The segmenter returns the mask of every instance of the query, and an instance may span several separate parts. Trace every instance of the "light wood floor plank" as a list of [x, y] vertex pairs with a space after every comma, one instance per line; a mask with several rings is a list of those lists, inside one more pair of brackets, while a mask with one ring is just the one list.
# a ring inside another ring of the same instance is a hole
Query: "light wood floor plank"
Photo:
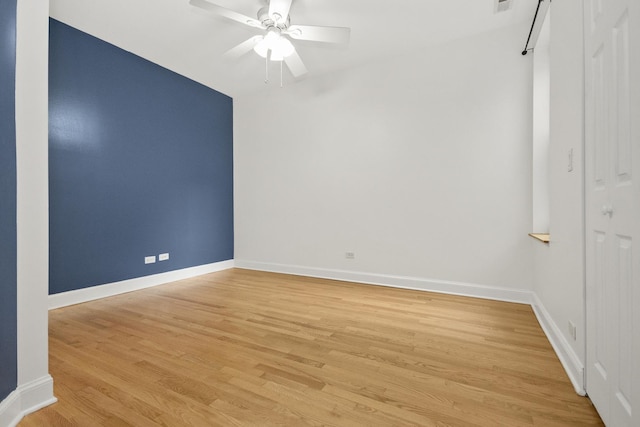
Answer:
[[50, 311], [50, 370], [59, 402], [24, 418], [20, 426], [437, 426], [584, 426], [603, 425], [588, 398], [577, 396], [529, 306], [519, 304], [302, 277], [233, 269], [127, 294]]

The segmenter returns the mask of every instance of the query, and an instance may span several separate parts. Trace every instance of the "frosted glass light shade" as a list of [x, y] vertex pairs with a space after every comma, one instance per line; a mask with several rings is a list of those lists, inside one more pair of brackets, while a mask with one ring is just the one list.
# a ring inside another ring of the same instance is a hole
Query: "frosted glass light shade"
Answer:
[[295, 50], [295, 48], [291, 42], [286, 38], [274, 32], [269, 32], [261, 41], [256, 44], [254, 50], [260, 57], [266, 58], [269, 50], [271, 50], [271, 60], [276, 61], [281, 61], [286, 57], [292, 54]]

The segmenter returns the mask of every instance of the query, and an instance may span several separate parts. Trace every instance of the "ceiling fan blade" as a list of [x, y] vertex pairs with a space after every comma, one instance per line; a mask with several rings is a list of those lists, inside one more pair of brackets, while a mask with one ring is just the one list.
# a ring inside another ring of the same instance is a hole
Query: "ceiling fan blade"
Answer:
[[349, 44], [351, 28], [341, 27], [317, 26], [301, 25], [291, 25], [286, 32], [292, 39], [342, 44]]
[[236, 59], [244, 55], [252, 50], [263, 38], [262, 36], [254, 36], [225, 52], [224, 55], [227, 58], [232, 59]]
[[293, 53], [283, 59], [294, 77], [297, 78], [307, 73], [308, 71], [302, 60], [299, 55], [295, 50]]
[[254, 27], [263, 28], [262, 23], [258, 20], [245, 15], [209, 2], [204, 0], [190, 0], [190, 5], [206, 11], [218, 16], [220, 16], [237, 22]]
[[292, 0], [269, 0], [269, 10], [268, 12], [269, 16], [273, 18], [274, 14], [278, 14], [284, 21], [288, 17], [291, 6]]

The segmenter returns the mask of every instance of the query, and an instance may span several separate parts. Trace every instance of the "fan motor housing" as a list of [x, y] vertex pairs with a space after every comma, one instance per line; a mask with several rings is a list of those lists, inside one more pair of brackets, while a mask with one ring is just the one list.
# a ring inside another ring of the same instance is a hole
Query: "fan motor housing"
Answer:
[[259, 20], [265, 27], [270, 28], [272, 27], [277, 28], [282, 31], [286, 30], [290, 24], [290, 15], [285, 18], [281, 18], [276, 20], [268, 14], [269, 9], [268, 7], [264, 7], [259, 10], [257, 15]]

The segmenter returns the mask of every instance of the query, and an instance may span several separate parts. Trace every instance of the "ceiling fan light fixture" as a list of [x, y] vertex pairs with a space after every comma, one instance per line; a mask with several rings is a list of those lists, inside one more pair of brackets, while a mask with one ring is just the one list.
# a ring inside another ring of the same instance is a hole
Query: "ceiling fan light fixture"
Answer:
[[257, 54], [263, 58], [266, 58], [268, 53], [269, 47], [267, 42], [265, 42], [265, 38], [264, 38], [256, 44], [253, 49]]
[[290, 56], [294, 51], [295, 53], [295, 48], [291, 42], [286, 38], [280, 37], [277, 41], [272, 48], [272, 54], [275, 55], [281, 56], [282, 58]]
[[279, 30], [275, 28], [270, 28], [264, 38], [265, 42], [269, 43], [269, 45], [271, 45], [277, 42], [277, 41], [280, 37], [280, 32]]
[[280, 38], [280, 32], [274, 28], [270, 28], [265, 36], [258, 42], [254, 48], [254, 51], [263, 58], [267, 58], [268, 50], [273, 49], [273, 48]]
[[284, 60], [284, 57], [278, 53], [275, 53], [273, 51], [270, 57], [271, 61], [278, 62], [280, 62]]
[[286, 57], [290, 56], [295, 51], [295, 47], [293, 45], [288, 39], [281, 36], [275, 32], [269, 32], [262, 40], [255, 45], [254, 50], [257, 54], [263, 58], [266, 58], [270, 49], [271, 55], [270, 59], [274, 61], [281, 61]]

